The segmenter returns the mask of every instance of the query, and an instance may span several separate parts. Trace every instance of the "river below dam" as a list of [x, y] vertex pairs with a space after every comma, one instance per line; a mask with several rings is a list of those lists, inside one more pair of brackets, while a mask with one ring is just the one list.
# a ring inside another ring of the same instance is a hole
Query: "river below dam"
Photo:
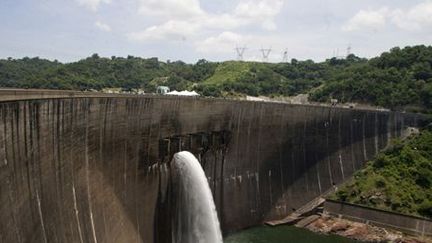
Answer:
[[224, 243], [283, 243], [287, 242], [304, 243], [352, 243], [357, 242], [349, 239], [334, 235], [324, 235], [312, 232], [308, 230], [291, 226], [287, 226], [284, 225], [276, 227], [264, 226], [255, 227], [231, 234], [224, 239]]

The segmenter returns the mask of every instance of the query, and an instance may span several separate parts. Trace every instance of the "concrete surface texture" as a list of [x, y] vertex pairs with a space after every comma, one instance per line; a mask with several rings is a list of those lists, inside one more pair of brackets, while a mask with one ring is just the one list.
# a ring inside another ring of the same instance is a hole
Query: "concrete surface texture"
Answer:
[[212, 190], [223, 231], [227, 232], [258, 224], [266, 220], [281, 218], [347, 178], [360, 168], [393, 138], [400, 136], [405, 127], [414, 127], [423, 121], [418, 115], [324, 107], [210, 99], [144, 96], [137, 97], [81, 97], [49, 98], [26, 100], [24, 95], [15, 100], [0, 102], [0, 242], [169, 242], [170, 200], [170, 173], [168, 164], [172, 154], [181, 150], [192, 151], [203, 165]]

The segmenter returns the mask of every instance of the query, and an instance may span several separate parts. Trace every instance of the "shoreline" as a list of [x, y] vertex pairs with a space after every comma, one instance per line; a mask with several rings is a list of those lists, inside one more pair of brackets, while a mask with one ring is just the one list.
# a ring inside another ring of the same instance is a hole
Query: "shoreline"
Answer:
[[362, 242], [384, 242], [407, 243], [432, 243], [432, 238], [415, 236], [405, 234], [399, 231], [378, 227], [363, 223], [356, 222], [331, 216], [327, 214], [322, 214], [316, 215], [316, 214], [309, 217], [315, 216], [315, 219], [303, 226], [295, 225], [298, 227], [306, 229], [316, 233], [328, 235], [331, 234], [338, 235], [347, 238]]

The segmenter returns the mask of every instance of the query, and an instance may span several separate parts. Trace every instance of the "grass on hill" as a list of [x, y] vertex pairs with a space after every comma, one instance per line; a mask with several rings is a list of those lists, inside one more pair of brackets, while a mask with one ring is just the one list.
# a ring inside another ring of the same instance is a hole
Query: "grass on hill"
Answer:
[[219, 64], [215, 71], [213, 75], [208, 78], [203, 82], [204, 84], [215, 85], [219, 85], [228, 82], [233, 82], [249, 72], [252, 65], [253, 64], [249, 62], [237, 61], [226, 61], [228, 62], [223, 62]]

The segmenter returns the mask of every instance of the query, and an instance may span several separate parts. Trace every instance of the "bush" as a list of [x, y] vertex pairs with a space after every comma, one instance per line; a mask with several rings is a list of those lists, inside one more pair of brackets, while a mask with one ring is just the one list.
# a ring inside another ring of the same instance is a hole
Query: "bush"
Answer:
[[338, 199], [342, 201], [346, 201], [348, 197], [348, 192], [345, 190], [338, 190], [336, 193]]
[[430, 188], [432, 183], [432, 171], [425, 169], [423, 169], [418, 172], [416, 180], [416, 184], [424, 188]]
[[431, 218], [432, 216], [432, 201], [426, 200], [428, 201], [424, 201], [420, 206], [418, 210], [418, 213], [423, 216]]
[[206, 96], [215, 97], [220, 97], [221, 95], [221, 90], [215, 86], [204, 86], [201, 90], [202, 95]]
[[384, 188], [386, 186], [386, 182], [384, 177], [380, 176], [377, 178], [376, 177], [375, 184], [378, 188]]
[[334, 194], [336, 198], [343, 201], [395, 211], [401, 213], [420, 215], [426, 217], [432, 217], [432, 134], [427, 128], [420, 131], [420, 134], [414, 135], [404, 141], [396, 141], [385, 151], [378, 154], [375, 160], [368, 162], [365, 169], [355, 173], [353, 181], [342, 186], [338, 192]]
[[377, 169], [383, 168], [390, 165], [392, 161], [391, 162], [391, 157], [383, 153], [378, 155], [377, 155], [376, 159], [371, 163], [374, 168]]

